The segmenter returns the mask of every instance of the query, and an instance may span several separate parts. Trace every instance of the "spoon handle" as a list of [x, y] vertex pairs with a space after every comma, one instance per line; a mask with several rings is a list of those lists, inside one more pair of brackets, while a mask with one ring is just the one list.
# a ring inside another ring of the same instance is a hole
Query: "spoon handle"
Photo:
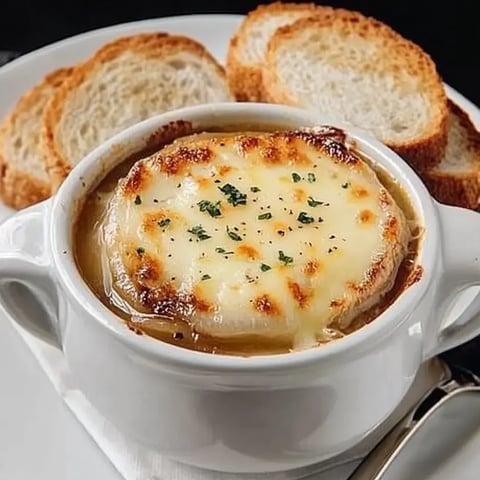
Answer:
[[452, 366], [452, 378], [441, 386], [437, 388], [423, 401], [404, 417], [365, 458], [347, 480], [381, 480], [390, 466], [408, 442], [427, 421], [429, 417], [443, 405], [450, 397], [464, 391], [471, 390], [480, 391], [480, 379], [467, 370]]

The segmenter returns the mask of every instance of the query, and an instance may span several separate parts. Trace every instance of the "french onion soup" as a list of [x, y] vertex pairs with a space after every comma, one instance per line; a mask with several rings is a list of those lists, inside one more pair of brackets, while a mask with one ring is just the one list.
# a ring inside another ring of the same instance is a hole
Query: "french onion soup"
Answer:
[[314, 347], [342, 337], [370, 322], [392, 303], [422, 272], [416, 264], [419, 240], [419, 230], [408, 199], [389, 175], [345, 145], [344, 132], [328, 127], [313, 130], [194, 134], [178, 139], [145, 158], [127, 161], [109, 174], [89, 196], [81, 210], [74, 232], [76, 260], [82, 275], [94, 293], [136, 333], [145, 334], [175, 345], [206, 352], [239, 355], [273, 354]]

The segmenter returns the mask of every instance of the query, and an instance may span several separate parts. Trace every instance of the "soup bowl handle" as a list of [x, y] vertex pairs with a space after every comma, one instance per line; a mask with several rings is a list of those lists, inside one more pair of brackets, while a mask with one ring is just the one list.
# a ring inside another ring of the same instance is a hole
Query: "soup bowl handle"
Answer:
[[0, 224], [0, 304], [16, 322], [31, 333], [53, 345], [60, 346], [60, 340], [58, 320], [60, 307], [60, 297], [46, 247], [47, 226], [50, 201], [46, 201], [19, 212]]
[[480, 213], [461, 208], [438, 205], [441, 222], [443, 268], [438, 279], [437, 303], [432, 335], [427, 335], [433, 340], [425, 351], [425, 357], [429, 358], [462, 344], [480, 335], [480, 292], [476, 293], [454, 320], [445, 325], [447, 318], [452, 316], [452, 308], [462, 292], [471, 287], [480, 286]]

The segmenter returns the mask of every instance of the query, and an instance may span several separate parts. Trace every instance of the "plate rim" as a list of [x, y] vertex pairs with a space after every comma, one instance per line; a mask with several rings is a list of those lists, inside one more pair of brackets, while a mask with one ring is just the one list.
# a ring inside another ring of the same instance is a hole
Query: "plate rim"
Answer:
[[[24, 63], [28, 63], [32, 57], [36, 57], [53, 52], [58, 49], [67, 46], [71, 46], [75, 43], [94, 36], [117, 31], [126, 30], [133, 27], [141, 27], [145, 25], [146, 27], [151, 23], [153, 27], [157, 23], [162, 23], [167, 22], [172, 24], [177, 22], [188, 21], [196, 22], [216, 19], [221, 20], [240, 21], [246, 15], [236, 14], [225, 14], [219, 13], [217, 14], [187, 14], [159, 17], [120, 23], [103, 27], [93, 29], [64, 38], [48, 44], [23, 54], [4, 65], [0, 67], [0, 80], [3, 75], [7, 75], [12, 70], [21, 67]], [[183, 34], [188, 36], [188, 33]]]

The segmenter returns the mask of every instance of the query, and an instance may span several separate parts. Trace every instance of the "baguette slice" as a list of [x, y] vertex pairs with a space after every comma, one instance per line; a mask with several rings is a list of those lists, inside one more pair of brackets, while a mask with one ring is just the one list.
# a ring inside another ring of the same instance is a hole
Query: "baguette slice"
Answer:
[[140, 121], [159, 113], [190, 105], [235, 100], [227, 85], [224, 70], [201, 44], [187, 37], [173, 36], [163, 33], [150, 33], [121, 38], [103, 46], [94, 56], [81, 65], [56, 93], [47, 106], [44, 118], [43, 141], [46, 165], [55, 191], [73, 167], [88, 153], [116, 133]]
[[277, 28], [293, 23], [298, 19], [310, 16], [316, 12], [332, 10], [327, 7], [319, 7], [311, 3], [286, 3], [276, 2], [271, 4], [261, 5], [247, 15], [230, 41], [227, 57], [227, 75], [230, 87], [239, 101], [263, 101], [262, 84], [262, 65], [264, 61], [268, 42]]
[[71, 73], [72, 69], [67, 68], [57, 70], [46, 76], [42, 82], [35, 86], [21, 97], [14, 108], [4, 120], [0, 128], [0, 196], [5, 204], [17, 209], [26, 207], [48, 198], [51, 192], [50, 180], [44, 167], [41, 149], [39, 143], [43, 112], [48, 101], [57, 89]]
[[430, 169], [438, 163], [444, 155], [447, 141], [447, 101], [442, 82], [430, 57], [415, 44], [405, 39], [383, 23], [355, 12], [336, 9], [334, 14], [301, 19], [276, 31], [268, 45], [263, 75], [264, 88], [268, 101], [302, 107], [329, 114], [369, 131], [405, 158], [419, 171]]
[[480, 132], [475, 128], [468, 115], [459, 107], [449, 100], [449, 132], [446, 153], [440, 164], [433, 169], [422, 174], [423, 179], [431, 193], [439, 202], [467, 208], [476, 209], [480, 206]]

